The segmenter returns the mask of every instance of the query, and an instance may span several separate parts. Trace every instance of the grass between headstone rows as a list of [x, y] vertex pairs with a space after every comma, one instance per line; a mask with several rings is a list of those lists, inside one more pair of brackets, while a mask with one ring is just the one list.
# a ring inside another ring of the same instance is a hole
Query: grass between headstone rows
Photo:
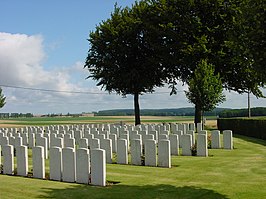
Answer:
[[217, 149], [209, 150], [209, 157], [196, 157], [172, 156], [172, 169], [150, 167], [112, 164], [107, 164], [107, 180], [113, 184], [106, 187], [97, 187], [93, 186], [59, 182], [12, 176], [0, 175], [0, 199], [19, 198], [107, 198], [141, 198], [145, 199], [154, 198], [163, 198], [167, 199], [176, 198], [193, 198], [206, 199], [210, 198], [217, 199], [222, 198], [257, 199], [266, 197], [266, 141], [240, 136], [234, 136], [234, 150], [229, 150]]

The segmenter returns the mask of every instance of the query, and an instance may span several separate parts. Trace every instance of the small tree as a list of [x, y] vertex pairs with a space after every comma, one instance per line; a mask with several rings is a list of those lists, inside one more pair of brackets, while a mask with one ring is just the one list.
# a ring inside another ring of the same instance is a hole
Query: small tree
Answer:
[[6, 101], [6, 97], [2, 94], [2, 90], [0, 87], [0, 108], [1, 108], [6, 104], [5, 99]]
[[214, 66], [210, 64], [208, 64], [206, 60], [201, 60], [197, 66], [192, 77], [188, 83], [189, 89], [190, 90], [185, 92], [189, 102], [194, 104], [195, 106], [195, 118], [194, 122], [197, 123], [201, 122], [204, 111], [210, 111], [214, 109], [218, 104], [223, 102], [225, 99], [225, 97], [222, 92], [223, 91], [222, 82], [220, 77], [219, 74], [215, 75], [214, 72]]

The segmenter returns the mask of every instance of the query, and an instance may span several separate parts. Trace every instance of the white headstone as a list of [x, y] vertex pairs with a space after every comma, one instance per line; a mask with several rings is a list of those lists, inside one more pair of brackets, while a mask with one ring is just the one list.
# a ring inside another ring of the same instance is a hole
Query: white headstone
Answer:
[[117, 163], [120, 164], [128, 164], [128, 150], [127, 146], [128, 148], [127, 140], [125, 139], [118, 139], [117, 142]]
[[218, 130], [214, 130], [212, 131], [211, 132], [211, 148], [214, 149], [219, 149], [221, 148], [220, 135], [220, 131]]
[[174, 134], [170, 134], [169, 137], [171, 149], [171, 155], [179, 155], [179, 142], [178, 135]]
[[17, 175], [22, 176], [27, 176], [28, 174], [28, 150], [27, 146], [20, 146], [16, 148], [17, 164]]
[[29, 148], [31, 148], [35, 146], [35, 134], [33, 133], [29, 133]]
[[136, 165], [141, 165], [141, 157], [142, 153], [141, 140], [132, 140], [131, 143], [131, 164]]
[[98, 138], [94, 138], [93, 140], [92, 138], [92, 144], [90, 148], [91, 149], [97, 149], [98, 148], [99, 150], [100, 146], [100, 140]]
[[145, 165], [148, 166], [155, 166], [156, 168], [157, 164], [157, 154], [156, 145], [156, 141], [151, 139], [147, 139], [146, 141], [145, 139]]
[[36, 178], [44, 179], [45, 177], [45, 168], [44, 151], [44, 147], [40, 146], [37, 146], [32, 148], [32, 157], [33, 173], [33, 177]]
[[101, 149], [104, 149], [106, 153], [105, 155], [106, 157], [106, 163], [112, 164], [112, 143], [111, 139], [103, 139], [102, 142]]
[[207, 135], [205, 134], [198, 134], [197, 143], [197, 156], [202, 156], [207, 157], [208, 155], [208, 148], [207, 139]]
[[171, 168], [171, 162], [170, 145], [170, 141], [168, 140], [160, 140], [158, 143], [158, 166], [161, 167]]
[[233, 149], [233, 140], [232, 131], [230, 130], [224, 130], [223, 133], [223, 139], [224, 149], [231, 149], [229, 150]]
[[197, 123], [197, 132], [199, 132], [203, 130], [203, 126], [202, 123]]
[[81, 149], [77, 149], [76, 154], [76, 182], [79, 183], [83, 184], [87, 184], [89, 183], [90, 171], [90, 158], [89, 149], [85, 148], [79, 148]]
[[63, 148], [62, 151], [62, 181], [67, 182], [75, 182], [76, 180], [76, 164], [75, 149], [73, 148]]
[[183, 135], [181, 136], [182, 148], [182, 155], [185, 156], [191, 156], [192, 154], [191, 150], [192, 146], [192, 136], [188, 134]]
[[11, 145], [4, 145], [2, 146], [3, 160], [3, 174], [5, 174], [12, 175], [14, 172], [14, 147]]
[[50, 179], [52, 180], [61, 181], [62, 177], [62, 149], [58, 147], [51, 147], [50, 150], [50, 157], [49, 155], [50, 162], [50, 166], [49, 164], [50, 170]]
[[112, 151], [113, 153], [117, 153], [117, 135], [115, 134], [110, 134], [109, 137], [112, 141]]
[[64, 139], [64, 148], [75, 148], [75, 139], [73, 138], [67, 138], [69, 139]]
[[92, 149], [91, 152], [91, 184], [93, 185], [102, 186], [106, 186], [106, 164], [105, 151], [101, 149]]
[[88, 149], [88, 139], [86, 138], [80, 138], [79, 143], [79, 148], [83, 148]]

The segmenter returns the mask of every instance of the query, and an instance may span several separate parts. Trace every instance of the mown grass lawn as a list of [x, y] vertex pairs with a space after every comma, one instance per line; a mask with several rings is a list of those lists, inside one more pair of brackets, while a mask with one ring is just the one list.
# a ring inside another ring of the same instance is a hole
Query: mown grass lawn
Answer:
[[210, 198], [217, 199], [221, 198], [244, 199], [261, 199], [266, 198], [266, 141], [249, 138], [242, 136], [234, 136], [234, 150], [225, 150], [221, 149], [215, 150], [209, 150], [209, 157], [186, 157], [182, 156], [172, 157], [172, 163], [173, 167], [170, 169], [139, 166], [107, 164], [107, 180], [114, 183], [106, 187], [96, 187], [88, 185], [83, 185], [20, 177], [3, 175], [0, 175], [0, 199], [21, 198], [75, 198], [79, 199], [84, 198], [115, 198], [113, 199], [122, 198], [141, 198], [146, 199], [153, 198], [178, 199], [193, 198], [206, 199]]

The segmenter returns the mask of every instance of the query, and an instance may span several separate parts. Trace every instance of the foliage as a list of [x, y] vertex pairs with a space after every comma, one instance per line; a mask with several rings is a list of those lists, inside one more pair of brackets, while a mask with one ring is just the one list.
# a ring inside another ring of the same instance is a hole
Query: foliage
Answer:
[[197, 142], [194, 143], [196, 144], [193, 144], [191, 148], [191, 152], [192, 156], [197, 156]]
[[153, 47], [151, 45], [150, 38], [153, 34], [153, 32], [147, 30], [144, 18], [145, 18], [150, 9], [145, 2], [136, 3], [131, 9], [127, 7], [123, 9], [116, 7], [110, 18], [97, 26], [95, 31], [90, 33], [89, 40], [91, 46], [86, 61], [85, 66], [90, 72], [89, 78], [93, 78], [94, 80], [98, 81], [97, 86], [102, 86], [102, 89], [111, 92], [115, 92], [124, 96], [130, 94], [134, 95], [134, 104], [135, 108], [136, 124], [140, 124], [139, 111], [139, 95], [149, 92], [153, 92], [155, 87], [163, 86], [163, 81], [162, 76], [163, 72], [161, 67], [159, 67], [160, 63], [157, 59]]
[[217, 121], [217, 125], [219, 130], [225, 130], [229, 129], [233, 131], [233, 133], [257, 138], [266, 140], [266, 133], [265, 129], [266, 123], [266, 119], [259, 119], [251, 118], [253, 119], [243, 118], [233, 118], [227, 119], [223, 118], [219, 118]]
[[214, 109], [216, 105], [217, 105], [225, 100], [225, 97], [222, 92], [223, 91], [222, 84], [219, 74], [215, 75], [214, 74], [214, 69], [213, 65], [209, 64], [208, 64], [206, 60], [202, 60], [198, 65], [194, 72], [193, 77], [189, 80], [188, 85], [188, 91], [185, 92], [187, 98], [188, 98], [189, 102], [194, 104], [195, 106], [195, 123], [197, 123], [201, 122], [201, 120], [202, 112], [206, 111], [210, 111]]
[[230, 30], [229, 39], [227, 44], [235, 55], [234, 62], [239, 63], [241, 66], [242, 70], [237, 73], [236, 79], [240, 74], [242, 78], [241, 84], [242, 87], [247, 88], [245, 92], [252, 91], [256, 96], [261, 97], [263, 96], [260, 90], [257, 89], [257, 87], [264, 87], [266, 80], [265, 59], [266, 55], [265, 42], [265, 13], [266, 5], [263, 0], [243, 0], [239, 2], [239, 6], [240, 10], [237, 15], [235, 19], [235, 28]]
[[[162, 59], [163, 65], [168, 66], [167, 70], [168, 74], [168, 82], [171, 83], [172, 93], [176, 93], [175, 85], [179, 79], [185, 83], [189, 82], [200, 60], [206, 60], [215, 67], [215, 74], [220, 73], [223, 83], [223, 87], [241, 93], [251, 91], [257, 96], [260, 96], [258, 88], [265, 82], [265, 76], [260, 76], [265, 73], [264, 66], [260, 64], [260, 68], [257, 60], [253, 59], [253, 62], [247, 62], [245, 54], [250, 51], [248, 45], [241, 45], [242, 41], [237, 39], [242, 37], [248, 40], [252, 34], [244, 34], [248, 27], [253, 27], [252, 22], [258, 25], [257, 28], [261, 33], [264, 29], [262, 26], [264, 20], [263, 16], [259, 19], [253, 18], [255, 9], [259, 9], [261, 14], [262, 8], [265, 4], [252, 3], [252, 0], [245, 0], [246, 4], [239, 0], [211, 0], [207, 1], [197, 0], [170, 0], [166, 1], [162, 0], [152, 0], [154, 8], [154, 13], [157, 13], [158, 18], [156, 22], [159, 24], [158, 31], [161, 35], [161, 39], [158, 42], [154, 41], [154, 45], [158, 45], [169, 55]], [[256, 48], [261, 52], [260, 59], [266, 56], [262, 48]], [[249, 26], [245, 25], [245, 16], [251, 19]], [[264, 34], [260, 34], [259, 39], [264, 41]], [[165, 42], [161, 46], [161, 40]], [[251, 10], [249, 4], [253, 5]], [[255, 32], [250, 28], [252, 33]], [[263, 0], [255, 0], [258, 2]]]
[[1, 108], [6, 104], [5, 99], [6, 101], [6, 97], [2, 94], [2, 90], [0, 87], [0, 108]]

